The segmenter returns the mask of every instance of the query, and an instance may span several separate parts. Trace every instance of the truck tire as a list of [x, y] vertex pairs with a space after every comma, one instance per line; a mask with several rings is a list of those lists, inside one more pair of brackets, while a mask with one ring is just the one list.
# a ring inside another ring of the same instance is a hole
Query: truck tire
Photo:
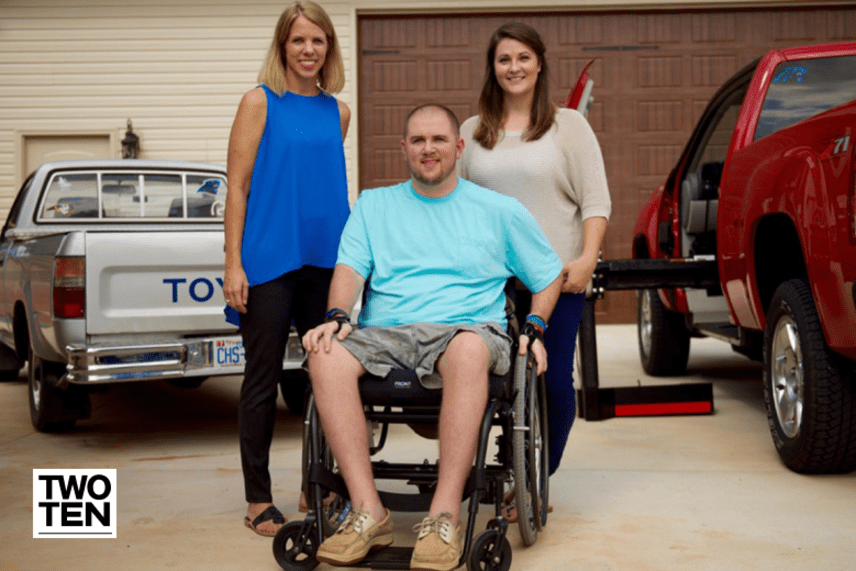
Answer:
[[856, 469], [856, 383], [853, 364], [834, 353], [827, 346], [808, 282], [804, 279], [794, 279], [782, 283], [776, 291], [768, 311], [764, 347], [764, 389], [769, 427], [778, 453], [786, 466], [798, 473], [845, 473]]
[[168, 383], [176, 387], [183, 389], [191, 390], [200, 388], [203, 383], [209, 378], [205, 376], [188, 376], [190, 377], [185, 377], [167, 380]]
[[39, 432], [58, 432], [70, 430], [78, 419], [90, 417], [90, 402], [88, 393], [80, 387], [70, 385], [64, 388], [59, 387], [60, 380], [65, 371], [65, 366], [61, 363], [45, 361], [35, 355], [34, 351], [30, 347], [29, 356], [28, 387], [31, 422]]
[[0, 382], [5, 382], [14, 381], [18, 379], [24, 364], [18, 357], [17, 353], [14, 348], [7, 347], [6, 345], [0, 345]]
[[309, 380], [308, 373], [302, 369], [289, 369], [282, 371], [279, 383], [281, 392], [283, 399], [291, 413], [298, 416], [303, 416], [305, 408]]
[[0, 370], [0, 382], [10, 382], [19, 379], [20, 369], [14, 369], [12, 370]]
[[637, 291], [637, 334], [640, 357], [643, 368], [646, 373], [653, 376], [671, 376], [685, 374], [688, 361], [691, 335], [685, 324], [685, 318], [683, 314], [666, 310], [662, 303], [656, 290], [648, 289]]

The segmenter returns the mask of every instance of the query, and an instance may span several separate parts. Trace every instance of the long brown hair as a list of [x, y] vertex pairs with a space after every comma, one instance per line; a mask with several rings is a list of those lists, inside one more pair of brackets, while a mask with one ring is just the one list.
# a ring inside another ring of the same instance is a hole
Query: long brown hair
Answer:
[[534, 52], [541, 67], [535, 87], [534, 99], [530, 113], [530, 126], [524, 134], [523, 141], [531, 141], [539, 139], [551, 128], [555, 120], [556, 105], [549, 100], [548, 69], [545, 54], [546, 48], [540, 36], [535, 29], [525, 23], [511, 22], [500, 26], [492, 35], [487, 52], [485, 78], [479, 101], [479, 122], [473, 136], [476, 141], [487, 149], [492, 149], [499, 141], [499, 132], [502, 128], [504, 93], [495, 75], [494, 60], [498, 43], [504, 39], [512, 39], [521, 42]]
[[310, 0], [299, 0], [288, 6], [279, 18], [273, 38], [261, 71], [258, 77], [258, 82], [268, 87], [279, 95], [287, 90], [285, 76], [283, 47], [288, 38], [292, 25], [297, 18], [302, 15], [320, 28], [326, 35], [328, 44], [325, 62], [319, 73], [319, 87], [327, 93], [337, 93], [343, 89], [345, 81], [343, 60], [332, 21], [322, 7]]

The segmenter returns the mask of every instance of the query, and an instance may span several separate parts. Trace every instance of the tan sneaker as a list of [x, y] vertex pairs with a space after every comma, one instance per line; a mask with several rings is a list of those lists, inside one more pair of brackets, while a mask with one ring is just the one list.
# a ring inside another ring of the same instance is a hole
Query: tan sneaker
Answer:
[[370, 513], [359, 509], [354, 509], [346, 517], [336, 532], [321, 543], [318, 549], [316, 556], [319, 561], [335, 565], [350, 565], [358, 562], [365, 558], [369, 552], [387, 547], [393, 543], [393, 525], [390, 512], [386, 509], [386, 516], [379, 524]]
[[462, 532], [460, 524], [453, 529], [451, 522], [452, 516], [448, 511], [437, 516], [424, 518], [422, 522], [414, 527], [414, 531], [418, 532], [417, 542], [414, 548], [410, 566], [412, 571], [451, 571], [459, 566], [462, 547]]

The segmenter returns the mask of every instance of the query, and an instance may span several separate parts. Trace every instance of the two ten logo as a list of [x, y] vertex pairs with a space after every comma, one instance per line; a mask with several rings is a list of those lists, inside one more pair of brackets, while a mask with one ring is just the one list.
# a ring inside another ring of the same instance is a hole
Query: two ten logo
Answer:
[[116, 509], [117, 486], [115, 469], [33, 469], [33, 538], [116, 538]]

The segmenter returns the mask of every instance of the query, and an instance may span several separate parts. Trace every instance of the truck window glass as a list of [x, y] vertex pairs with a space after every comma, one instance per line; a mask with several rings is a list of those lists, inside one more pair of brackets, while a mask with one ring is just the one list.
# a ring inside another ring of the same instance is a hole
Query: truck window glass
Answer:
[[59, 219], [98, 218], [98, 207], [97, 174], [91, 173], [61, 173], [53, 176], [46, 191], [41, 218], [45, 220]]
[[734, 101], [724, 107], [724, 111], [715, 124], [708, 132], [707, 139], [702, 148], [697, 161], [698, 165], [713, 163], [723, 164], [725, 160], [733, 131], [735, 127], [742, 103], [742, 95], [739, 100]]
[[189, 175], [187, 177], [187, 218], [214, 218], [223, 220], [227, 190], [226, 182], [224, 178], [208, 175]]
[[140, 218], [143, 213], [141, 202], [140, 185], [140, 175], [133, 173], [111, 173], [102, 175], [101, 182], [101, 193], [103, 214], [104, 218]]
[[181, 208], [183, 193], [182, 178], [178, 175], [156, 174], [146, 174], [142, 176], [144, 201], [142, 208], [142, 216], [148, 218], [161, 218], [174, 216], [174, 205], [178, 205], [177, 216], [181, 217]]
[[32, 173], [22, 186], [12, 205], [8, 214], [7, 219], [2, 231], [4, 237], [7, 230], [13, 228], [17, 227], [22, 206], [23, 200], [28, 192], [33, 179]]
[[774, 71], [759, 119], [754, 141], [813, 116], [845, 103], [856, 100], [856, 56], [833, 57], [790, 61], [779, 64]]

